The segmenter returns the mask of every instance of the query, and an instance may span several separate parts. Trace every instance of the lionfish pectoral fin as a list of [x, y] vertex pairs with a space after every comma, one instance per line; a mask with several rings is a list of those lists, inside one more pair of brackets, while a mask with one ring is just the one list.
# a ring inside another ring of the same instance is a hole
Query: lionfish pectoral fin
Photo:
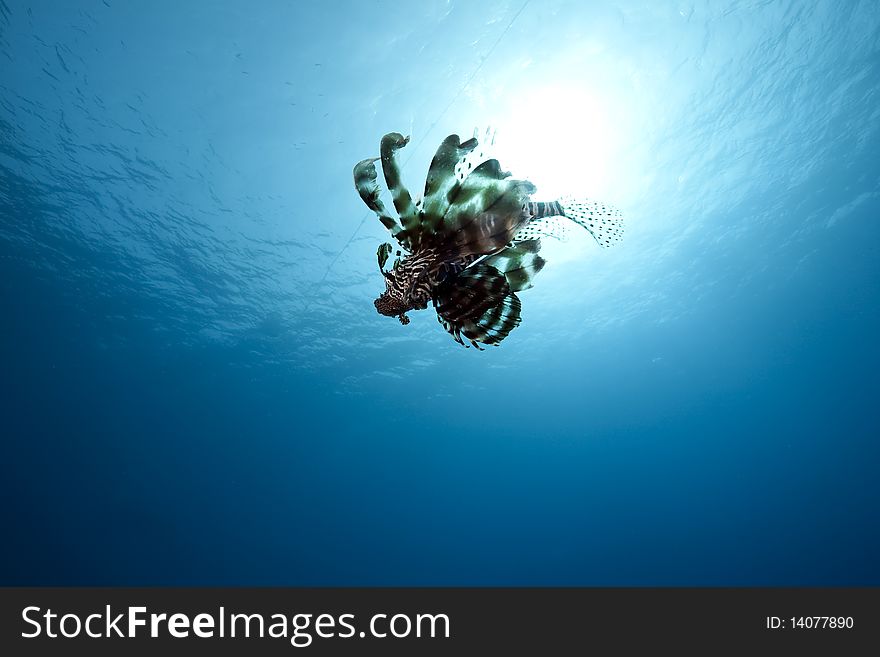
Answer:
[[483, 264], [491, 266], [504, 274], [512, 292], [516, 292], [531, 288], [533, 279], [547, 262], [538, 253], [540, 246], [540, 240], [533, 239], [514, 243], [493, 255], [479, 261]]
[[388, 189], [392, 196], [393, 202], [401, 221], [404, 231], [410, 232], [414, 230], [418, 222], [418, 211], [407, 188], [403, 185], [400, 168], [396, 158], [396, 151], [409, 144], [409, 138], [395, 132], [386, 134], [381, 140], [380, 149], [383, 172]]
[[392, 245], [389, 243], [383, 243], [378, 247], [377, 252], [377, 258], [380, 271], [384, 272], [384, 268], [393, 249]]
[[356, 163], [353, 172], [355, 186], [362, 200], [378, 217], [381, 222], [395, 237], [401, 232], [402, 228], [396, 219], [390, 216], [380, 196], [380, 189], [378, 183], [378, 175], [374, 163], [378, 158], [368, 158]]
[[512, 290], [504, 273], [490, 265], [479, 263], [466, 269], [442, 285], [434, 299], [434, 305], [440, 322], [458, 343], [464, 344], [463, 337], [480, 349], [478, 343], [497, 345], [520, 323], [521, 303]]
[[526, 180], [507, 179], [494, 159], [482, 164], [465, 179], [442, 222], [447, 233], [444, 252], [450, 256], [485, 255], [493, 253], [503, 248], [512, 241], [516, 233], [528, 220], [529, 216], [525, 209], [527, 200], [536, 188]]
[[[485, 255], [497, 251], [510, 242], [517, 229], [529, 219], [523, 208], [534, 188], [528, 181], [511, 179], [509, 173], [502, 170], [497, 160], [487, 156], [487, 149], [475, 138], [460, 143], [458, 135], [450, 135], [441, 144], [432, 161], [427, 178], [420, 222], [421, 245], [437, 247], [443, 257], [450, 259], [460, 256]], [[487, 132], [487, 141], [492, 142], [491, 132]]]
[[449, 206], [449, 197], [461, 182], [457, 179], [457, 167], [460, 163], [478, 144], [475, 139], [460, 142], [459, 136], [454, 134], [447, 137], [439, 146], [431, 162], [427, 176], [422, 204], [423, 215], [422, 220], [422, 233], [433, 234], [440, 231], [443, 218]]

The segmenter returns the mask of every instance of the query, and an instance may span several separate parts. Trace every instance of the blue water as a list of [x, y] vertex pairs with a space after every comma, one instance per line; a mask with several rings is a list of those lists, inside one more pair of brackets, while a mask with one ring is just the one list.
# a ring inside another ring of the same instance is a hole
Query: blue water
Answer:
[[[612, 2], [491, 0], [486, 2], [33, 2], [0, 0], [0, 496], [0, 584], [571, 585], [880, 585], [880, 347], [880, 11], [876, 2]], [[479, 352], [456, 345], [429, 311], [412, 313], [409, 327], [375, 313], [372, 301], [383, 288], [374, 253], [388, 235], [355, 194], [350, 171], [391, 130], [413, 135], [403, 173], [418, 192], [434, 149], [445, 136], [493, 124], [516, 166], [550, 199], [562, 191], [614, 203], [627, 217], [624, 243], [604, 251], [582, 234], [546, 250], [549, 263], [523, 298], [523, 322], [500, 347]]]

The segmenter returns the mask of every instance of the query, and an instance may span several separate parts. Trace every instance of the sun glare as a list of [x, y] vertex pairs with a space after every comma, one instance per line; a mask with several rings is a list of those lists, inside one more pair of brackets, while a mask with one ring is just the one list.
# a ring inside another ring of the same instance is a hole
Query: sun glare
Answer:
[[511, 111], [498, 119], [495, 152], [502, 165], [516, 177], [528, 178], [539, 188], [535, 198], [549, 200], [567, 195], [582, 197], [601, 197], [606, 185], [609, 162], [614, 150], [616, 135], [606, 107], [594, 96], [566, 85], [535, 88], [511, 105]]

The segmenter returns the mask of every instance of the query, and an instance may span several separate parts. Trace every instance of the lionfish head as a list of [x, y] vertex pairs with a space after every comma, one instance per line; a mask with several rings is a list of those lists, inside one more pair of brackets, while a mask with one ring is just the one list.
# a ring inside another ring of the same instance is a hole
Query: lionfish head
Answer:
[[397, 317], [403, 326], [411, 322], [405, 313], [409, 309], [401, 297], [396, 291], [393, 285], [393, 274], [389, 272], [382, 272], [385, 276], [386, 287], [386, 291], [373, 301], [378, 313], [385, 316], [393, 317]]

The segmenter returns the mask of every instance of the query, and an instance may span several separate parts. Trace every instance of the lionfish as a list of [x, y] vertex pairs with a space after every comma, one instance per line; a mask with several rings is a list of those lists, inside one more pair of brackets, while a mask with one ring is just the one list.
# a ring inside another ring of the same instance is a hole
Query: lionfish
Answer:
[[[410, 139], [398, 133], [387, 133], [380, 142], [380, 157], [364, 159], [354, 167], [354, 183], [361, 198], [396, 240], [399, 247], [392, 268], [384, 269], [394, 247], [389, 243], [382, 244], [376, 253], [386, 289], [373, 303], [379, 313], [409, 324], [408, 311], [426, 309], [431, 302], [443, 327], [463, 346], [498, 345], [521, 323], [521, 302], [516, 293], [531, 287], [533, 279], [546, 263], [538, 254], [541, 236], [562, 239], [569, 221], [585, 228], [602, 247], [610, 246], [623, 237], [621, 213], [600, 203], [568, 199], [540, 202], [530, 200], [536, 188], [531, 182], [510, 177], [496, 159], [485, 156], [476, 137], [460, 143], [459, 135], [450, 135], [439, 146], [430, 165], [422, 199], [416, 202], [403, 184], [396, 154]], [[381, 198], [375, 164], [378, 159], [399, 220], [391, 216]]]

